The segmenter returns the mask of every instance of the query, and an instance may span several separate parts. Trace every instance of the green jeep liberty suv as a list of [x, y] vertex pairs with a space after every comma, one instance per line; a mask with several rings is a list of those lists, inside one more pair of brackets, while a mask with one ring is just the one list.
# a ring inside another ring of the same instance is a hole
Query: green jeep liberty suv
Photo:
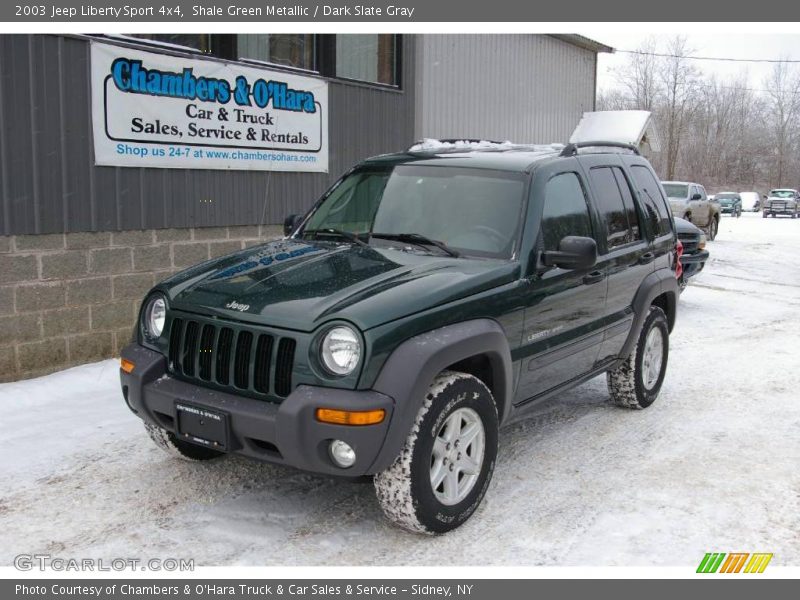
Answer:
[[476, 510], [487, 490], [495, 467], [499, 428], [543, 399], [605, 372], [614, 403], [641, 410], [656, 400], [666, 372], [670, 334], [676, 318], [680, 248], [664, 192], [648, 161], [632, 147], [610, 143], [529, 146], [481, 142], [425, 141], [402, 153], [370, 158], [344, 174], [304, 216], [287, 218], [287, 237], [194, 266], [156, 285], [142, 304], [134, 341], [122, 353], [121, 384], [125, 400], [159, 446], [180, 457], [201, 461], [235, 453], [319, 473], [352, 477], [373, 476], [378, 499], [388, 519], [412, 531], [437, 534], [457, 528]]

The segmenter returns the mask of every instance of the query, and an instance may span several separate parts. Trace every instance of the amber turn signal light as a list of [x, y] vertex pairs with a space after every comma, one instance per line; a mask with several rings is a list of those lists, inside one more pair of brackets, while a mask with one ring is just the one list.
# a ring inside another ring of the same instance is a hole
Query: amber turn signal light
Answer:
[[120, 367], [124, 372], [129, 374], [132, 373], [135, 367], [134, 363], [126, 359], [122, 358], [121, 361]]
[[382, 422], [385, 417], [385, 409], [378, 409], [367, 411], [349, 411], [326, 408], [318, 408], [316, 411], [316, 417], [318, 421], [325, 423], [344, 425], [359, 426], [377, 424]]

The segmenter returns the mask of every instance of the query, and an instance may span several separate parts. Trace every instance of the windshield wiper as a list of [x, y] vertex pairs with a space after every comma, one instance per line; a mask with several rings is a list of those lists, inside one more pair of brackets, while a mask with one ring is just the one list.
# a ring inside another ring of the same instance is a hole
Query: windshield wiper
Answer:
[[355, 234], [334, 228], [321, 228], [319, 229], [308, 230], [303, 232], [303, 236], [308, 235], [315, 238], [318, 234], [339, 236], [357, 245], [365, 247], [370, 247], [367, 243], [362, 240]]
[[462, 256], [459, 252], [451, 248], [441, 241], [431, 239], [421, 234], [415, 233], [371, 233], [370, 237], [381, 239], [394, 240], [407, 243], [410, 243], [421, 246], [433, 246], [441, 250], [450, 256], [454, 257], [458, 257]]

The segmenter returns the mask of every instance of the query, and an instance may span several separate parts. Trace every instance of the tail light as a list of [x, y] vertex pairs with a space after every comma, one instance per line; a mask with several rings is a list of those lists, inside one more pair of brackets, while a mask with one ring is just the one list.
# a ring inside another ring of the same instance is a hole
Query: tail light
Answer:
[[683, 269], [680, 259], [683, 254], [683, 250], [684, 250], [682, 242], [678, 240], [675, 246], [676, 260], [676, 264], [675, 273], [676, 279], [680, 279]]

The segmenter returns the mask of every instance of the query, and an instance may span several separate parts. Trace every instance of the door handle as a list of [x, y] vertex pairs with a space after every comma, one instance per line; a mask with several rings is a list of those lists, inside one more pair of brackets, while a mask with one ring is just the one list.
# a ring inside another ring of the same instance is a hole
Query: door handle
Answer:
[[583, 277], [583, 284], [591, 284], [596, 283], [604, 279], [606, 275], [603, 271], [593, 271]]
[[652, 252], [647, 252], [639, 257], [638, 262], [640, 264], [645, 265], [643, 264], [648, 264], [654, 261], [656, 255]]

